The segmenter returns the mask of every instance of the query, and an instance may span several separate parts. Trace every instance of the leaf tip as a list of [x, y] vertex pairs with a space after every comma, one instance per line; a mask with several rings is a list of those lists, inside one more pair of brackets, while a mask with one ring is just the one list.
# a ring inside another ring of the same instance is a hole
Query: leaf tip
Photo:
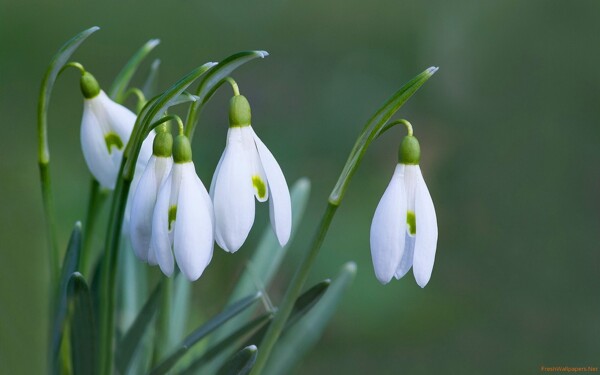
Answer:
[[156, 38], [154, 39], [150, 39], [147, 43], [147, 47], [152, 49], [153, 48], [160, 44], [160, 39]]
[[260, 51], [256, 51], [256, 53], [260, 56], [258, 57], [264, 58], [270, 55], [269, 54], [267, 51], [261, 50]]
[[426, 71], [431, 75], [432, 75], [438, 71], [439, 69], [439, 67], [431, 66], [433, 67], [429, 67]]
[[357, 270], [357, 266], [355, 262], [352, 261], [347, 263], [343, 266], [343, 270], [349, 273], [354, 274], [355, 274]]

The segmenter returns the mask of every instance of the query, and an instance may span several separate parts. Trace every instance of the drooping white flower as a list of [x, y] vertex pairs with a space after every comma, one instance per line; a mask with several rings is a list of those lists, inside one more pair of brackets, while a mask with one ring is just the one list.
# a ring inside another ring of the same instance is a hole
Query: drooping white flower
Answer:
[[136, 175], [140, 174], [136, 185], [131, 187], [130, 201], [128, 199], [128, 208], [131, 212], [128, 225], [132, 247], [136, 256], [143, 261], [155, 265], [156, 261], [154, 253], [149, 251], [152, 231], [152, 218], [159, 190], [166, 180], [171, 170], [173, 163], [171, 154], [172, 146], [172, 135], [166, 131], [163, 131], [155, 138], [153, 155], [150, 158], [144, 171], [140, 173], [136, 170]]
[[137, 116], [125, 107], [112, 101], [99, 87], [93, 76], [86, 71], [81, 78], [81, 86], [84, 97], [84, 107], [82, 119], [80, 139], [85, 160], [90, 171], [103, 188], [114, 189], [124, 149], [128, 142]]
[[228, 131], [226, 147], [217, 166], [211, 183], [210, 192], [214, 204], [215, 214], [215, 238], [220, 247], [232, 253], [238, 250], [244, 243], [254, 222], [255, 210], [254, 198], [261, 202], [269, 200], [270, 221], [279, 243], [283, 246], [288, 242], [291, 231], [291, 203], [289, 191], [285, 178], [279, 165], [272, 154], [255, 133], [250, 124], [250, 105], [244, 96], [237, 95], [232, 98], [230, 105], [230, 126]]
[[378, 205], [372, 222], [370, 240], [372, 259], [377, 279], [383, 284], [387, 284], [394, 275], [398, 280], [405, 275], [411, 267], [418, 285], [424, 288], [430, 279], [434, 262], [438, 235], [437, 220], [432, 200], [424, 180], [418, 163], [420, 154], [419, 146], [415, 137], [409, 135], [403, 140], [400, 151], [400, 161], [385, 192]]
[[213, 208], [209, 195], [196, 173], [191, 157], [191, 149], [188, 139], [183, 135], [179, 135], [175, 141], [173, 152], [174, 164], [167, 178], [160, 187], [157, 198], [152, 218], [152, 230], [150, 246], [149, 261], [155, 259], [164, 274], [170, 277], [174, 270], [174, 255], [178, 266], [184, 275], [191, 281], [198, 279], [212, 259], [214, 239]]

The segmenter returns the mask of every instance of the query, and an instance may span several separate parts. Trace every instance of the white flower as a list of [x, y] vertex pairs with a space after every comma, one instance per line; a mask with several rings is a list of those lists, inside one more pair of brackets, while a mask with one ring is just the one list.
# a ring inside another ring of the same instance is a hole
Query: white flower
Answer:
[[[185, 136], [181, 135], [176, 138], [173, 155], [175, 162], [169, 175], [160, 188], [158, 194], [152, 218], [152, 232], [151, 236], [149, 262], [154, 256], [163, 273], [168, 276], [172, 275], [174, 268], [173, 252], [178, 266], [184, 275], [191, 281], [198, 279], [211, 260], [213, 252], [213, 220], [213, 209], [211, 200], [204, 186], [196, 174], [194, 165], [191, 159], [191, 150], [189, 146], [189, 142]], [[186, 150], [182, 159], [178, 149], [184, 141]]]
[[98, 94], [90, 98], [85, 98], [81, 129], [81, 143], [84, 157], [90, 171], [103, 188], [114, 189], [124, 149], [128, 142], [137, 116], [125, 107], [112, 101], [101, 89]]
[[128, 205], [134, 214], [130, 215], [129, 226], [132, 247], [136, 256], [141, 260], [149, 263], [153, 265], [157, 264], [154, 253], [149, 251], [152, 231], [152, 218], [159, 190], [166, 180], [171, 170], [173, 162], [171, 156], [165, 157], [152, 155], [145, 170], [140, 177], [136, 188]]
[[278, 240], [282, 246], [288, 242], [291, 230], [291, 200], [286, 180], [279, 165], [269, 150], [258, 137], [250, 125], [250, 109], [246, 99], [240, 95], [232, 98], [232, 109], [230, 109], [230, 127], [228, 131], [226, 147], [215, 171], [210, 188], [210, 193], [213, 200], [215, 212], [215, 238], [221, 248], [232, 253], [238, 250], [245, 241], [254, 222], [255, 210], [254, 198], [261, 202], [269, 200], [271, 224]]
[[425, 287], [431, 276], [435, 256], [438, 233], [436, 216], [434, 206], [420, 169], [417, 164], [409, 165], [399, 163], [385, 192], [379, 203], [372, 222], [370, 240], [372, 258], [377, 279], [383, 284], [387, 284], [394, 275], [398, 280], [405, 275], [412, 266], [415, 278], [419, 286]]

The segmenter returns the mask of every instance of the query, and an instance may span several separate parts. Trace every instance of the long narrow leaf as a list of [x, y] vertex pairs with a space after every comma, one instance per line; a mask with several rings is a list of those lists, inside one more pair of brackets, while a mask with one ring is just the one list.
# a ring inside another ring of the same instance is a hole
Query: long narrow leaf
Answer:
[[214, 317], [203, 325], [194, 331], [184, 340], [176, 351], [165, 359], [155, 368], [151, 371], [151, 375], [159, 375], [167, 373], [189, 349], [213, 331], [238, 314], [248, 308], [261, 297], [261, 293], [257, 293], [239, 301]]
[[116, 77], [108, 93], [111, 98], [118, 102], [122, 102], [124, 98], [124, 94], [131, 79], [137, 70], [139, 66], [146, 57], [161, 41], [157, 39], [151, 39], [142, 46], [130, 59], [125, 65]]
[[152, 97], [157, 93], [158, 87], [158, 83], [159, 71], [161, 60], [156, 58], [152, 63], [147, 77], [142, 87], [142, 91], [146, 98]]
[[405, 102], [409, 100], [412, 96], [439, 68], [434, 67], [430, 67], [418, 75], [408, 82], [389, 99], [373, 116], [364, 126], [352, 150], [337, 182], [329, 198], [329, 202], [337, 206], [341, 201], [347, 186], [358, 166], [361, 159], [369, 145], [389, 119], [400, 109]]
[[74, 374], [86, 374], [93, 375], [97, 374], [98, 369], [97, 344], [97, 329], [96, 324], [90, 291], [84, 277], [78, 272], [74, 272], [70, 278], [68, 287], [69, 293], [69, 303], [72, 309], [70, 330], [71, 332], [71, 347]]
[[178, 375], [191, 375], [199, 373], [203, 366], [219, 356], [227, 349], [234, 346], [235, 343], [242, 338], [271, 319], [273, 314], [267, 313], [250, 321], [234, 332], [230, 335], [211, 347], [207, 351], [194, 361]]
[[134, 356], [141, 340], [143, 336], [148, 329], [152, 320], [156, 313], [158, 307], [158, 303], [162, 294], [162, 282], [160, 282], [154, 289], [152, 293], [144, 305], [142, 309], [129, 329], [117, 346], [116, 357], [116, 368], [120, 374], [126, 374], [132, 359]]
[[258, 353], [258, 349], [255, 345], [251, 345], [246, 347], [240, 351], [217, 372], [217, 375], [244, 375], [249, 374], [255, 362]]
[[199, 113], [203, 107], [210, 99], [222, 82], [224, 78], [228, 77], [232, 72], [242, 65], [254, 59], [268, 56], [267, 51], [247, 51], [234, 54], [228, 57], [220, 62], [208, 72], [201, 82], [195, 94], [201, 99], [190, 107], [186, 121], [186, 135], [191, 138], [197, 121]]
[[59, 370], [58, 364], [58, 359], [60, 348], [67, 312], [68, 284], [71, 276], [76, 270], [79, 261], [82, 245], [82, 227], [80, 222], [77, 222], [72, 231], [63, 262], [58, 288], [55, 292], [53, 320], [53, 325], [51, 337], [52, 356], [51, 359], [51, 368], [53, 374], [58, 374]]
[[332, 318], [341, 299], [344, 293], [351, 283], [356, 273], [356, 263], [350, 262], [343, 266], [341, 270], [325, 294], [315, 306], [302, 318], [294, 325], [288, 328], [283, 334], [275, 347], [265, 370], [265, 374], [269, 375], [284, 374], [290, 373], [293, 367], [321, 337], [328, 323]]

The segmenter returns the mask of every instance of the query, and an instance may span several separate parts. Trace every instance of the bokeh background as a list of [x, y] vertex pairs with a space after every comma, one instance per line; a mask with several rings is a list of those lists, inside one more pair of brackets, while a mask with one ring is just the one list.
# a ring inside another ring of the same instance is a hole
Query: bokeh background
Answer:
[[[438, 252], [432, 278], [426, 289], [419, 289], [411, 275], [382, 287], [375, 279], [370, 259], [369, 232], [371, 217], [392, 173], [402, 131], [394, 129], [370, 148], [334, 221], [311, 277], [312, 282], [334, 275], [345, 261], [354, 260], [358, 266], [358, 275], [323, 338], [296, 369], [297, 374], [329, 374], [538, 373], [541, 366], [600, 366], [600, 214], [600, 142], [599, 1], [588, 0], [470, 1], [323, 0], [293, 1], [186, 1], [102, 2], [0, 0], [0, 285], [0, 374], [35, 374], [44, 373], [48, 262], [36, 157], [35, 113], [40, 80], [53, 53], [72, 35], [95, 24], [101, 27], [74, 56], [107, 87], [128, 57], [150, 37], [163, 41], [151, 56], [161, 58], [161, 88], [206, 61], [217, 61], [239, 50], [266, 49], [272, 56], [244, 66], [233, 75], [253, 106], [253, 126], [278, 159], [290, 184], [304, 175], [311, 179], [313, 190], [306, 217], [271, 296], [276, 301], [309, 240], [356, 135], [373, 112], [406, 81], [429, 66], [441, 66], [439, 71], [398, 114], [412, 121], [422, 146], [422, 168], [436, 206], [439, 224]], [[76, 73], [70, 71], [56, 85], [49, 116], [54, 189], [59, 210], [60, 244], [64, 245], [73, 222], [84, 216], [89, 177], [79, 147], [81, 100]], [[216, 312], [224, 302], [247, 255], [267, 223], [267, 209], [261, 208], [248, 244], [235, 258], [218, 251], [206, 274], [194, 286], [195, 311], [206, 315]], [[202, 115], [201, 130], [194, 141], [196, 167], [207, 186], [225, 141], [228, 92], [221, 90]], [[139, 84], [148, 67], [146, 63], [134, 82]]]

